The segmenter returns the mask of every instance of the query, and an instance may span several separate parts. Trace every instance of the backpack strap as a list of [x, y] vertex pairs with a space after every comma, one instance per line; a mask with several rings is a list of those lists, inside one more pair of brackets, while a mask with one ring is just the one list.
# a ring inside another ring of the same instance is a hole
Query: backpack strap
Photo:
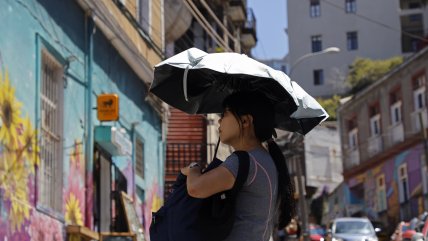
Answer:
[[232, 189], [232, 192], [237, 194], [242, 187], [247, 179], [249, 172], [249, 164], [250, 166], [249, 159], [249, 153], [245, 151], [235, 151], [234, 153], [238, 156], [239, 162], [239, 166], [237, 175], [235, 183]]

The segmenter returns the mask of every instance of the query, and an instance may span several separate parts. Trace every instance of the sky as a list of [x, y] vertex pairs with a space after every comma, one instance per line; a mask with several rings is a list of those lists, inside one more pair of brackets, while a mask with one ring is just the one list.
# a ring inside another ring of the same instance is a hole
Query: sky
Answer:
[[247, 0], [247, 4], [249, 8], [252, 8], [256, 18], [257, 44], [253, 49], [252, 52], [253, 57], [257, 59], [268, 59], [275, 58], [279, 59], [284, 57], [288, 52], [288, 38], [284, 28], [287, 28], [287, 17], [286, 0]]

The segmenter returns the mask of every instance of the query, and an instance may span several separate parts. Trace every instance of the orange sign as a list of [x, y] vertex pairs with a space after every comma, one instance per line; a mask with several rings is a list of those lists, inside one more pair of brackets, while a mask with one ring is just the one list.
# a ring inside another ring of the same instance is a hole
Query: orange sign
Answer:
[[119, 99], [118, 95], [114, 94], [102, 94], [97, 96], [97, 116], [99, 121], [117, 121], [119, 118]]

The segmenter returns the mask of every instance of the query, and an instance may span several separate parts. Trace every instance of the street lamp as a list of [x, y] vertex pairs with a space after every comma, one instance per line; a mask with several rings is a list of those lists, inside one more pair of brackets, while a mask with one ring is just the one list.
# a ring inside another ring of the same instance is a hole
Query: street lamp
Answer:
[[[298, 200], [300, 208], [301, 213], [302, 231], [303, 241], [309, 241], [309, 236], [308, 217], [307, 206], [305, 198], [304, 185], [302, 179], [304, 175], [302, 173], [302, 161], [295, 157], [291, 160], [296, 164], [297, 187], [299, 199]], [[308, 58], [328, 53], [337, 53], [341, 50], [337, 47], [330, 47], [320, 51], [306, 54], [300, 57], [291, 65], [289, 73], [290, 79], [292, 72], [296, 66], [304, 60]]]
[[318, 52], [309, 53], [304, 55], [300, 57], [292, 64], [290, 68], [289, 75], [291, 77], [292, 72], [297, 65], [305, 59], [307, 58], [316, 56], [327, 53], [337, 53], [341, 51], [340, 48], [336, 47], [330, 47]]

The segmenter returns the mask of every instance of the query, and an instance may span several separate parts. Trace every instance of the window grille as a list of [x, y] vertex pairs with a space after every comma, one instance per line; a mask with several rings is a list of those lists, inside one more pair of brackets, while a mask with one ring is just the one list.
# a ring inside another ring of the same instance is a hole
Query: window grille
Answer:
[[144, 143], [138, 138], [136, 138], [135, 158], [136, 164], [136, 174], [140, 176], [140, 177], [144, 179]]
[[40, 95], [41, 101], [41, 140], [40, 144], [41, 152], [41, 161], [38, 172], [38, 204], [46, 208], [51, 209], [57, 212], [62, 212], [62, 205], [63, 201], [62, 194], [63, 149], [62, 139], [63, 127], [63, 86], [62, 82], [63, 68], [55, 58], [45, 50], [42, 50], [41, 75], [41, 91]]

